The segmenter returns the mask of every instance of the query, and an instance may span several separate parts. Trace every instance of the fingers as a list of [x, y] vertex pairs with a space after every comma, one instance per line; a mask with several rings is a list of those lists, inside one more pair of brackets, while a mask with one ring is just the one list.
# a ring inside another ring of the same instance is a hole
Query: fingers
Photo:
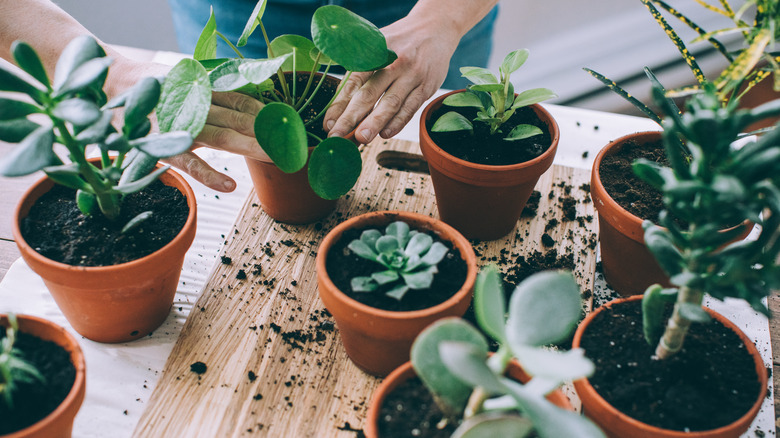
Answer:
[[195, 141], [192, 149], [205, 146], [262, 160], [268, 160], [268, 156], [262, 149], [253, 135], [249, 136], [240, 133], [234, 130], [217, 126], [211, 124], [207, 124], [195, 140]]
[[227, 108], [254, 116], [264, 107], [263, 103], [256, 99], [237, 92], [214, 92], [212, 95], [212, 104], [226, 108]]
[[235, 190], [237, 184], [233, 179], [217, 171], [195, 154], [191, 152], [185, 152], [185, 153], [162, 160], [188, 174], [196, 180], [208, 187], [219, 192], [230, 192]]
[[356, 107], [355, 96], [373, 75], [369, 72], [352, 73], [343, 88], [339, 95], [325, 114], [323, 125], [325, 130], [328, 131], [330, 136], [345, 136], [355, 128], [357, 124], [371, 109], [378, 99], [379, 96], [368, 104], [364, 104], [359, 110], [363, 114], [357, 114]]
[[215, 105], [212, 105], [206, 120], [206, 126], [211, 126], [223, 128], [234, 131], [249, 137], [254, 138], [254, 125], [255, 115]]

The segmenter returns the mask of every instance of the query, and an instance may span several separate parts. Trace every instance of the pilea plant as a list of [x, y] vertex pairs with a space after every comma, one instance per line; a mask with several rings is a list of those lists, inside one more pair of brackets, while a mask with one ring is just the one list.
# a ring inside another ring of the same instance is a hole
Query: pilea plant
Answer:
[[[282, 35], [270, 42], [262, 21], [266, 0], [261, 0], [256, 5], [239, 40], [234, 45], [218, 32], [213, 11], [200, 36], [192, 59], [183, 60], [173, 68], [163, 88], [163, 103], [157, 112], [163, 130], [186, 129], [195, 137], [204, 126], [213, 91], [238, 91], [255, 97], [266, 104], [255, 119], [255, 135], [261, 147], [278, 167], [287, 174], [297, 172], [307, 164], [310, 184], [315, 193], [324, 199], [336, 199], [346, 193], [356, 182], [362, 166], [359, 150], [352, 142], [340, 137], [319, 138], [307, 129], [318, 122], [338, 95], [351, 72], [378, 70], [392, 63], [397, 57], [387, 46], [384, 36], [373, 24], [342, 7], [331, 5], [318, 8], [312, 17], [311, 30], [313, 41], [298, 35]], [[319, 92], [329, 70], [332, 65], [340, 65], [347, 70], [346, 76], [328, 104], [311, 117], [305, 114], [315, 96]], [[237, 48], [244, 45], [258, 26], [269, 50], [267, 59], [246, 59]], [[237, 58], [216, 59], [217, 38], [221, 38], [236, 52]], [[308, 76], [302, 91], [296, 79], [298, 75]], [[322, 65], [324, 69], [322, 76], [315, 75]], [[275, 87], [272, 78], [275, 74], [279, 85]], [[284, 72], [288, 72], [292, 79], [289, 84]], [[309, 145], [316, 146], [309, 157]]]
[[13, 408], [13, 401], [14, 393], [17, 389], [17, 385], [21, 383], [31, 383], [35, 381], [43, 381], [44, 377], [40, 373], [33, 365], [22, 357], [19, 350], [15, 348], [16, 336], [18, 329], [18, 324], [15, 314], [7, 314], [9, 325], [5, 330], [5, 337], [0, 340], [0, 395], [3, 401], [9, 408]]
[[[514, 88], [509, 76], [521, 67], [529, 57], [529, 51], [525, 49], [510, 52], [504, 59], [499, 69], [499, 79], [487, 69], [479, 67], [460, 67], [463, 76], [473, 83], [465, 92], [453, 94], [444, 99], [443, 104], [454, 107], [471, 107], [479, 109], [477, 115], [473, 122], [484, 123], [490, 127], [490, 135], [498, 133], [507, 141], [519, 140], [543, 133], [539, 128], [532, 125], [521, 124], [509, 130], [501, 127], [519, 108], [541, 102], [558, 96], [546, 88], [538, 88], [524, 91], [515, 96]], [[473, 123], [458, 112], [451, 111], [444, 114], [436, 120], [431, 129], [434, 132], [473, 131]]]
[[[675, 288], [665, 289], [657, 285], [649, 287], [643, 298], [644, 335], [651, 345], [657, 344], [656, 355], [663, 360], [679, 351], [690, 324], [708, 320], [708, 315], [701, 308], [705, 292], [718, 299], [729, 297], [744, 299], [756, 310], [770, 314], [762, 299], [780, 286], [780, 267], [777, 262], [780, 249], [780, 131], [777, 127], [757, 139], [740, 145], [741, 132], [750, 124], [780, 114], [780, 99], [749, 110], [737, 109], [738, 99], [732, 100], [723, 108], [715, 85], [704, 83], [701, 92], [687, 101], [685, 114], [680, 115], [659, 87], [654, 87], [652, 96], [665, 114], [663, 138], [670, 168], [643, 159], [634, 163], [635, 174], [663, 192], [665, 209], [659, 217], [659, 226], [647, 221], [643, 223], [645, 243], [669, 276]], [[750, 220], [762, 226], [757, 239], [728, 243], [744, 231], [738, 227], [729, 231], [719, 231], [723, 223], [739, 224]], [[673, 313], [666, 325], [661, 315], [666, 302], [675, 302]], [[682, 139], [691, 155], [683, 155], [678, 146]]]
[[[156, 78], [145, 78], [124, 93], [107, 102], [103, 87], [111, 60], [93, 38], [85, 36], [74, 39], [63, 51], [56, 65], [54, 80], [50, 81], [41, 61], [34, 49], [24, 42], [15, 42], [11, 48], [16, 64], [30, 76], [24, 76], [0, 64], [0, 90], [24, 95], [33, 101], [14, 95], [0, 97], [0, 140], [20, 144], [0, 162], [0, 174], [7, 177], [21, 176], [42, 170], [55, 182], [77, 190], [77, 204], [84, 214], [101, 213], [112, 221], [119, 216], [123, 195], [142, 190], [170, 167], [164, 166], [152, 172], [158, 159], [186, 152], [192, 144], [192, 136], [182, 131], [150, 135], [151, 125], [148, 116], [158, 103], [161, 86]], [[89, 162], [86, 153], [89, 145], [98, 145], [100, 152], [100, 167]], [[120, 130], [113, 126], [114, 108], [124, 107], [123, 125]], [[63, 145], [67, 151], [68, 160], [63, 160], [54, 149], [55, 144]], [[125, 228], [130, 228], [149, 216], [148, 212], [131, 219]], [[42, 123], [28, 119], [32, 115], [44, 115], [51, 123]]]
[[[460, 423], [453, 437], [525, 437], [533, 428], [540, 437], [603, 437], [601, 431], [588, 420], [574, 412], [564, 410], [550, 403], [544, 396], [569, 380], [589, 376], [595, 368], [580, 349], [563, 352], [542, 347], [563, 341], [576, 325], [581, 313], [579, 287], [570, 273], [549, 271], [532, 275], [517, 286], [506, 310], [503, 283], [496, 266], [488, 266], [480, 272], [475, 286], [474, 305], [478, 325], [500, 345], [496, 353], [489, 357], [487, 340], [477, 329], [461, 319], [447, 318], [434, 323], [417, 337], [411, 351], [411, 360], [416, 373], [431, 392], [445, 416], [440, 427], [449, 422]], [[512, 358], [516, 358], [532, 378], [525, 385], [502, 376]]]
[[430, 235], [413, 230], [404, 221], [396, 221], [387, 226], [384, 234], [375, 229], [364, 230], [359, 238], [349, 243], [348, 248], [357, 255], [363, 258], [374, 261], [386, 269], [374, 273], [367, 277], [356, 277], [351, 280], [351, 287], [354, 292], [372, 292], [383, 286], [401, 283], [384, 292], [387, 296], [401, 300], [410, 289], [420, 290], [430, 288], [437, 270], [437, 265], [445, 256], [449, 250], [443, 243], [434, 241]]

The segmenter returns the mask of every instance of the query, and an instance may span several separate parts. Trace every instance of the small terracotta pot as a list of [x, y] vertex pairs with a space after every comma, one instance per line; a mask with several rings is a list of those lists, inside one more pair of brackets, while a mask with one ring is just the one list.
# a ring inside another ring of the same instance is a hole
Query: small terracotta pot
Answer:
[[[411, 362], [406, 362], [395, 370], [389, 375], [385, 379], [375, 391], [368, 409], [366, 420], [363, 430], [367, 438], [380, 438], [378, 425], [381, 408], [389, 394], [406, 381], [416, 376], [416, 372], [412, 366]], [[530, 378], [527, 374], [517, 362], [513, 359], [509, 364], [505, 375], [514, 380], [523, 383], [529, 382]], [[547, 399], [558, 407], [571, 411], [575, 411], [574, 410], [567, 396], [560, 390], [556, 390], [547, 395]]]
[[[370, 212], [350, 219], [338, 225], [326, 235], [319, 248], [316, 263], [319, 295], [329, 312], [334, 316], [346, 351], [351, 360], [365, 372], [378, 376], [384, 376], [409, 359], [411, 345], [418, 334], [431, 323], [446, 316], [462, 316], [469, 306], [477, 273], [476, 256], [469, 242], [453, 228], [441, 221], [416, 213], [396, 211]], [[452, 243], [466, 263], [468, 271], [464, 284], [454, 295], [444, 302], [426, 309], [402, 312], [390, 311], [374, 308], [352, 299], [338, 289], [327, 274], [326, 263], [328, 252], [341, 237], [346, 230], [355, 228], [360, 229], [372, 227], [381, 228], [396, 220], [406, 221], [412, 229], [431, 231], [441, 239]]]
[[[587, 416], [611, 437], [662, 438], [738, 438], [750, 427], [760, 408], [767, 391], [767, 372], [759, 352], [753, 343], [738, 327], [725, 317], [712, 310], [705, 308], [710, 316], [736, 333], [745, 345], [746, 349], [753, 358], [756, 372], [759, 377], [760, 393], [750, 410], [738, 420], [726, 426], [706, 431], [686, 432], [664, 429], [646, 424], [630, 417], [619, 411], [600, 396], [586, 378], [574, 382], [575, 389], [582, 402], [583, 410]], [[581, 322], [576, 331], [573, 340], [572, 348], [579, 348], [582, 338], [588, 326], [595, 317], [606, 308], [627, 302], [642, 300], [641, 294], [611, 301], [590, 314]]]
[[470, 239], [493, 240], [503, 237], [514, 228], [540, 176], [546, 172], [553, 162], [560, 136], [558, 125], [551, 115], [541, 106], [537, 104], [530, 106], [546, 125], [552, 139], [552, 144], [542, 155], [526, 162], [510, 165], [489, 165], [472, 163], [458, 158], [446, 152], [433, 142], [425, 124], [431, 117], [432, 113], [440, 107], [447, 96], [466, 91], [458, 90], [440, 96], [424, 108], [420, 122], [420, 148], [428, 163], [437, 202], [437, 207], [442, 220], [453, 226]]
[[35, 183], [24, 195], [17, 207], [13, 224], [13, 235], [24, 260], [33, 271], [40, 275], [60, 309], [76, 331], [87, 338], [98, 342], [113, 343], [126, 342], [146, 336], [163, 323], [169, 313], [176, 292], [185, 254], [192, 243], [196, 230], [196, 201], [194, 193], [184, 178], [171, 170], [167, 170], [159, 179], [163, 184], [177, 188], [186, 198], [189, 209], [188, 217], [180, 233], [169, 243], [157, 251], [139, 259], [117, 265], [96, 267], [73, 266], [48, 259], [31, 248], [22, 236], [20, 228], [21, 220], [27, 216], [32, 205], [55, 185], [50, 179], [44, 178]]
[[[74, 419], [80, 408], [85, 396], [86, 382], [86, 365], [83, 353], [76, 339], [63, 328], [47, 320], [33, 316], [17, 315], [20, 332], [35, 336], [43, 340], [54, 342], [68, 352], [76, 373], [73, 386], [62, 403], [53, 411], [36, 423], [24, 429], [2, 436], [4, 438], [70, 438]], [[0, 315], [0, 326], [9, 327], [8, 320], [6, 315]]]

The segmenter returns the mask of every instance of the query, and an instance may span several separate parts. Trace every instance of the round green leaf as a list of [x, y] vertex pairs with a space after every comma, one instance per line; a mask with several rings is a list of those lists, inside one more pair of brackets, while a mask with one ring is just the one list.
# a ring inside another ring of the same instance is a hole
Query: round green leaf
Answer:
[[292, 173], [299, 171], [305, 166], [308, 155], [307, 136], [303, 122], [295, 109], [285, 103], [273, 102], [266, 105], [256, 116], [254, 128], [257, 141], [270, 158], [283, 172]]
[[365, 19], [342, 7], [334, 5], [327, 5], [317, 9], [312, 17], [311, 32], [315, 46], [334, 61], [350, 71], [373, 71], [388, 65], [396, 58], [395, 54], [387, 48], [387, 44], [384, 36], [377, 27]]
[[27, 102], [0, 96], [0, 121], [25, 118], [28, 115], [41, 112], [41, 109], [35, 105]]
[[451, 111], [441, 116], [434, 124], [430, 131], [437, 132], [466, 131], [464, 130], [472, 131], [473, 127], [472, 123], [465, 116], [453, 111]]
[[307, 38], [297, 35], [282, 35], [276, 38], [271, 42], [269, 50], [269, 58], [273, 52], [273, 58], [290, 53], [290, 57], [282, 64], [281, 69], [286, 72], [293, 70], [293, 62], [296, 71], [309, 71], [313, 70], [316, 64], [310, 54], [315, 47], [313, 42]]
[[309, 162], [308, 175], [312, 188], [318, 196], [330, 200], [337, 199], [347, 193], [355, 185], [362, 169], [362, 160], [358, 148], [350, 141], [340, 137], [330, 137], [321, 142], [313, 151]]
[[218, 66], [208, 74], [211, 82], [212, 90], [218, 92], [233, 91], [242, 87], [250, 83], [240, 72], [240, 65], [245, 62], [243, 59], [233, 59]]
[[323, 53], [315, 46], [310, 52], [310, 58], [313, 60], [319, 59], [318, 63], [321, 65], [337, 65], [333, 60]]
[[191, 59], [183, 59], [169, 72], [163, 84], [160, 101], [157, 107], [157, 114], [160, 130], [164, 132], [187, 130], [194, 139], [204, 127], [211, 104], [211, 86], [208, 75], [204, 67], [196, 61]]
[[16, 41], [12, 44], [11, 49], [14, 59], [19, 67], [33, 77], [43, 85], [50, 89], [49, 79], [41, 61], [34, 49], [27, 43], [20, 41]]

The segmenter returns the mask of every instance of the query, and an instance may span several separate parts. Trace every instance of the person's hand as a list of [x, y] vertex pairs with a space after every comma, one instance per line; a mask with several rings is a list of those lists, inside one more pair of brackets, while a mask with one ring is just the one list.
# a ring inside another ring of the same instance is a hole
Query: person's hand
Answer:
[[360, 143], [368, 143], [377, 135], [388, 139], [402, 129], [427, 99], [433, 95], [443, 82], [447, 74], [450, 59], [456, 48], [461, 35], [455, 30], [420, 14], [410, 15], [382, 29], [388, 43], [388, 47], [398, 53], [398, 59], [388, 67], [373, 73], [352, 73], [336, 100], [326, 113], [323, 124], [330, 136], [345, 136], [360, 123], [356, 130], [355, 137]]

